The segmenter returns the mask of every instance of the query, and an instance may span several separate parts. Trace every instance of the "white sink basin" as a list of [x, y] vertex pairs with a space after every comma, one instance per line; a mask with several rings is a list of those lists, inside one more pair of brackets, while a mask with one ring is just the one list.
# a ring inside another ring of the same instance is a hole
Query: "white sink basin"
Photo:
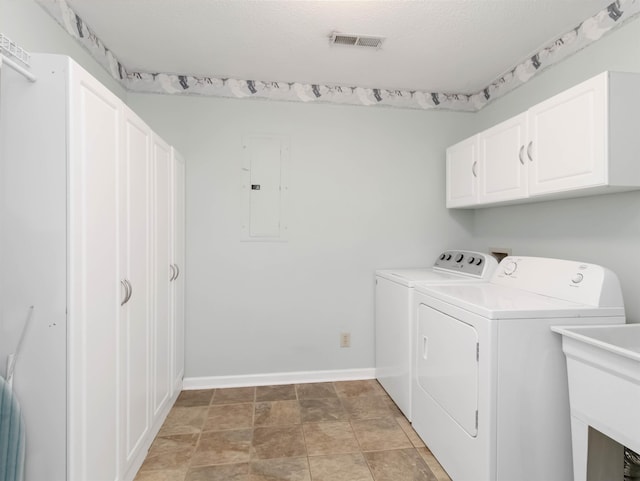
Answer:
[[563, 348], [567, 362], [571, 416], [575, 479], [582, 479], [586, 469], [586, 453], [590, 426], [618, 443], [638, 452], [640, 448], [640, 324], [621, 324], [623, 325], [552, 327], [552, 331], [562, 334]]

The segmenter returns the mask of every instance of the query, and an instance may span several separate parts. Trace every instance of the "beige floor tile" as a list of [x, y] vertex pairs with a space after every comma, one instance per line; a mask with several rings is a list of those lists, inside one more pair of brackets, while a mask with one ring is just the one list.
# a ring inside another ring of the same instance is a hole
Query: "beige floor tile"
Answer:
[[250, 457], [250, 452], [252, 437], [252, 429], [244, 429], [238, 430], [207, 432], [202, 433], [197, 447], [192, 459], [192, 466], [214, 465], [240, 463], [247, 462]]
[[211, 404], [229, 404], [234, 403], [255, 402], [255, 395], [256, 387], [242, 387], [240, 388], [230, 388], [216, 389]]
[[249, 467], [248, 463], [239, 463], [241, 464], [236, 464], [213, 466], [195, 467], [190, 469], [186, 477], [185, 481], [248, 481], [249, 471]]
[[360, 448], [349, 422], [344, 421], [342, 422], [328, 422], [304, 424], [303, 427], [308, 455], [319, 455], [338, 454], [358, 452]]
[[169, 413], [159, 432], [159, 436], [165, 436], [179, 434], [191, 434], [200, 432], [206, 418], [208, 409], [207, 407], [173, 407]]
[[411, 425], [407, 419], [403, 417], [398, 417], [396, 420], [415, 448], [426, 447], [422, 440], [414, 430]]
[[214, 393], [215, 389], [208, 389], [206, 390], [186, 390], [181, 392], [176, 401], [175, 406], [185, 407], [204, 406], [208, 406], [210, 403]]
[[372, 451], [409, 448], [413, 447], [410, 441], [394, 418], [379, 418], [381, 419], [363, 420], [357, 420], [351, 421], [353, 429], [361, 447], [362, 451]]
[[438, 481], [451, 481], [451, 479], [446, 472], [433, 455], [426, 447], [416, 449], [418, 453], [428, 466]]
[[391, 398], [387, 395], [385, 395], [384, 398], [388, 408], [389, 408], [394, 416], [394, 417], [406, 419], [402, 412]]
[[254, 426], [273, 426], [284, 425], [301, 424], [301, 419], [300, 406], [297, 400], [290, 401], [255, 402]]
[[307, 457], [300, 458], [287, 458], [273, 459], [254, 461], [251, 463], [249, 481], [311, 481]]
[[360, 380], [358, 381], [347, 381], [335, 382], [333, 383], [336, 391], [339, 397], [351, 397], [362, 396], [383, 395], [385, 392], [376, 380]]
[[352, 454], [344, 454], [313, 457], [309, 457], [309, 462], [313, 481], [373, 481], [371, 473], [365, 460], [361, 453], [356, 453]]
[[189, 465], [200, 434], [184, 434], [165, 437], [157, 437], [152, 444], [145, 460], [140, 470], [143, 471], [168, 470], [179, 470], [186, 471]]
[[256, 390], [256, 401], [274, 401], [295, 400], [297, 399], [295, 385], [278, 385], [274, 386], [259, 386]]
[[204, 424], [203, 431], [218, 431], [232, 429], [251, 428], [253, 424], [253, 415], [254, 403], [239, 403], [237, 404], [230, 404], [210, 405], [208, 412], [208, 416]]
[[140, 471], [135, 478], [135, 481], [184, 481], [186, 474], [186, 467], [185, 469], [175, 470], [146, 471]]
[[389, 408], [384, 396], [363, 396], [361, 397], [356, 397], [342, 398], [343, 405], [352, 420], [369, 419], [387, 417], [393, 417], [393, 413]]
[[299, 401], [301, 410], [302, 421], [305, 423], [316, 422], [346, 420], [348, 419], [348, 415], [339, 398], [324, 398], [322, 399], [303, 399]]
[[295, 385], [298, 397], [299, 400], [306, 399], [329, 398], [335, 398], [337, 395], [333, 383], [309, 383], [305, 384], [299, 384]]
[[254, 430], [252, 448], [252, 456], [256, 459], [266, 459], [292, 457], [306, 456], [306, 449], [301, 425], [294, 426], [274, 427], [256, 427]]
[[414, 448], [410, 449], [369, 452], [363, 453], [369, 465], [375, 481], [437, 481], [435, 476]]

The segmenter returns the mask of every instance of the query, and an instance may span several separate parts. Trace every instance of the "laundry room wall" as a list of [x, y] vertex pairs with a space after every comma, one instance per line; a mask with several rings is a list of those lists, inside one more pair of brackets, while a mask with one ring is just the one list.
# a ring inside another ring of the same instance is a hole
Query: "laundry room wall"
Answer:
[[[475, 214], [473, 231], [476, 248], [483, 250], [489, 247], [511, 247], [514, 254], [574, 259], [603, 265], [613, 270], [618, 276], [621, 282], [629, 322], [640, 322], [640, 258], [637, 254], [640, 243], [640, 191], [521, 205], [478, 209]], [[476, 115], [474, 132], [480, 131], [521, 112], [541, 101], [605, 70], [640, 72], [640, 19], [635, 19], [593, 44], [539, 75], [521, 87], [490, 105]], [[640, 151], [638, 157], [640, 169]]]
[[[379, 108], [242, 100], [129, 94], [130, 104], [163, 136], [172, 140], [187, 160], [186, 377], [236, 376], [249, 374], [372, 368], [374, 364], [374, 269], [430, 265], [440, 249], [469, 246], [472, 212], [447, 211], [444, 206], [444, 150], [458, 132], [467, 130], [474, 115]], [[241, 137], [253, 133], [281, 134], [290, 137], [289, 195], [287, 201], [289, 237], [287, 242], [241, 242]], [[340, 332], [351, 332], [352, 348], [339, 348]]]
[[122, 99], [126, 101], [126, 92], [96, 60], [81, 46], [40, 6], [32, 0], [0, 0], [0, 31], [21, 47], [32, 53], [50, 53], [67, 55], [71, 57], [113, 92]]

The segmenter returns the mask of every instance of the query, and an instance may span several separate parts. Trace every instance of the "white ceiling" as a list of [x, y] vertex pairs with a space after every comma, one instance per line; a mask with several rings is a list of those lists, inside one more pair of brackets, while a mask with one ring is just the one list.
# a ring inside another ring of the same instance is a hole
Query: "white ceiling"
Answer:
[[[584, 20], [605, 8], [613, 0], [420, 0], [371, 1], [241, 0], [66, 0], [69, 4], [129, 71], [171, 73], [269, 81], [293, 82], [439, 92], [475, 93], [556, 38], [576, 27]], [[381, 50], [330, 46], [327, 39], [332, 31], [385, 36], [386, 40]]]

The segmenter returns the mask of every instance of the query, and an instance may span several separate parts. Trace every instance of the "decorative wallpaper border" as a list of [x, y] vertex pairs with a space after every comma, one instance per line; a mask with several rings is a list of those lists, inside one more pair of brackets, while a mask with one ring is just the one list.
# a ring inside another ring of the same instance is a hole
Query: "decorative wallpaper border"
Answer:
[[152, 73], [128, 71], [117, 58], [91, 30], [88, 26], [67, 4], [65, 0], [36, 0], [64, 27], [66, 31], [84, 46], [101, 65], [126, 89], [133, 92], [208, 96], [232, 98], [254, 98], [271, 100], [326, 103], [371, 106], [386, 106], [424, 110], [436, 109], [474, 112], [526, 82], [543, 70], [587, 46], [640, 13], [640, 0], [618, 0], [547, 45], [534, 55], [520, 63], [479, 92], [472, 94], [457, 94], [420, 91], [373, 89], [354, 86], [338, 86], [289, 82], [271, 82], [162, 73]]

